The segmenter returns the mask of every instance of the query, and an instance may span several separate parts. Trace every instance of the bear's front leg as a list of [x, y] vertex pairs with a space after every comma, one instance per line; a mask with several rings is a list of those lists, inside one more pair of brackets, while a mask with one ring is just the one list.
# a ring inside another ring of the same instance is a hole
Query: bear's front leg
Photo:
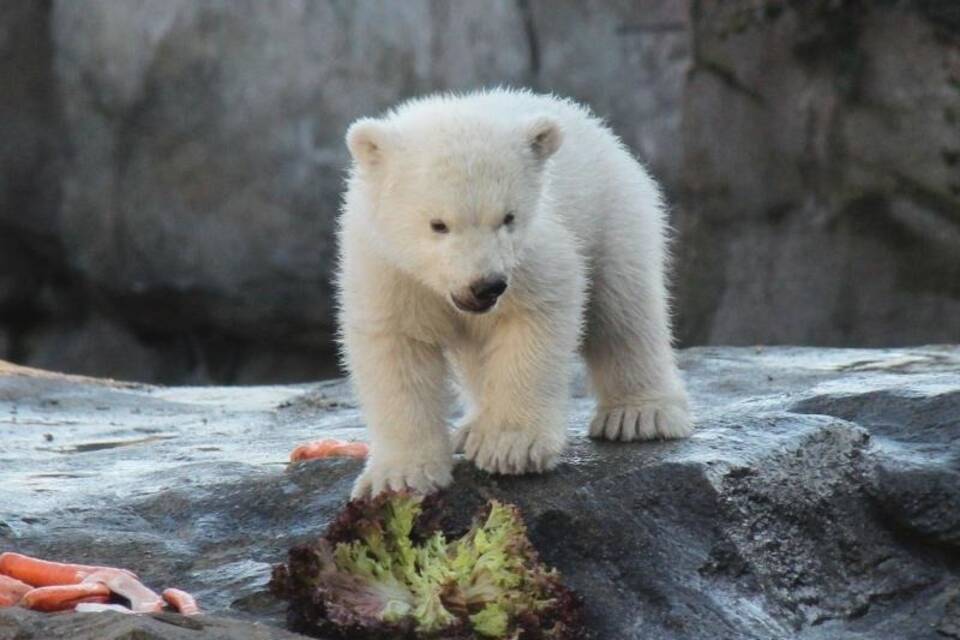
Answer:
[[455, 434], [455, 447], [479, 468], [492, 473], [515, 474], [547, 471], [555, 466], [566, 442], [566, 413], [573, 356], [576, 344], [576, 327], [558, 327], [542, 319], [522, 317], [504, 319], [493, 332], [488, 343], [472, 365], [464, 368], [465, 382], [472, 398], [471, 410]]
[[449, 485], [452, 479], [452, 451], [446, 423], [446, 362], [439, 347], [400, 335], [386, 334], [364, 334], [347, 330], [344, 343], [349, 355], [352, 380], [361, 402], [371, 439], [371, 451], [364, 470], [353, 486], [353, 498], [377, 494], [387, 489], [426, 492]]

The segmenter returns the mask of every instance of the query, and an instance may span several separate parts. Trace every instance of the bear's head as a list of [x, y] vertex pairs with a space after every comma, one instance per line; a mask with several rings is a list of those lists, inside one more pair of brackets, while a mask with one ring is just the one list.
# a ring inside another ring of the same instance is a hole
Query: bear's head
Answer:
[[348, 129], [346, 140], [354, 161], [350, 187], [364, 203], [360, 212], [377, 245], [391, 262], [448, 300], [459, 312], [479, 314], [494, 309], [502, 295], [509, 295], [511, 278], [523, 257], [525, 245], [535, 237], [548, 161], [561, 145], [562, 135], [558, 122], [547, 115], [523, 118], [474, 112], [466, 113], [440, 109], [423, 109], [405, 117], [394, 114], [383, 119], [360, 119]]

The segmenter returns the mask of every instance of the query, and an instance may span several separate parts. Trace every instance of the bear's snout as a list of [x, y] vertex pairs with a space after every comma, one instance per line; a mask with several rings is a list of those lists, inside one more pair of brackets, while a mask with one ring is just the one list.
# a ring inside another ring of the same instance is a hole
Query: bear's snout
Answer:
[[454, 304], [459, 310], [474, 313], [483, 313], [493, 308], [502, 294], [506, 291], [508, 284], [505, 277], [500, 275], [475, 280], [468, 288], [469, 292], [466, 296], [451, 295]]
[[507, 281], [501, 276], [483, 279], [475, 282], [470, 285], [470, 290], [473, 296], [479, 301], [494, 301], [502, 295], [507, 287]]

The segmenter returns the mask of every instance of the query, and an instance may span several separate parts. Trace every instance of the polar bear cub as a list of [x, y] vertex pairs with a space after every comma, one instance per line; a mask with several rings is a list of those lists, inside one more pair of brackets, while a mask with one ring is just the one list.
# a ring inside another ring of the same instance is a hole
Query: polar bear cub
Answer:
[[[564, 448], [571, 372], [578, 349], [586, 359], [597, 400], [590, 436], [617, 441], [684, 437], [691, 432], [687, 399], [673, 353], [665, 276], [665, 215], [657, 185], [616, 136], [584, 107], [553, 96], [499, 89], [460, 95], [436, 95], [406, 102], [379, 119], [359, 119], [349, 129], [345, 140], [354, 159], [339, 225], [340, 264], [337, 281], [342, 352], [370, 432], [371, 454], [354, 488], [354, 496], [407, 488], [424, 492], [450, 484], [454, 451], [460, 451], [479, 468], [493, 473], [518, 474], [552, 469]], [[448, 430], [452, 377], [463, 398], [466, 413], [453, 435]]]

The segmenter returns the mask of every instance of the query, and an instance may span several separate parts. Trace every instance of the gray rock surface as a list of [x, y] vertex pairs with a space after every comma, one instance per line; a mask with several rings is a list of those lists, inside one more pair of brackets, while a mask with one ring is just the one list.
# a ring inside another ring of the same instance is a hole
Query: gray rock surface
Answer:
[[[46, 252], [57, 237], [56, 216], [58, 210], [60, 181], [60, 155], [57, 147], [59, 112], [53, 68], [53, 49], [49, 37], [49, 2], [26, 2], [0, 1], [0, 270], [0, 308], [7, 300], [9, 283], [4, 280], [11, 271], [7, 261], [15, 262], [9, 253], [26, 239], [33, 250]], [[32, 263], [29, 255], [17, 255], [16, 263]], [[47, 254], [44, 259], [55, 260], [55, 256]]]
[[[623, 445], [592, 442], [583, 436], [593, 405], [578, 383], [572, 419], [573, 443], [558, 470], [540, 477], [494, 478], [460, 463], [448, 498], [467, 517], [485, 498], [499, 497], [522, 505], [535, 545], [585, 598], [588, 620], [596, 638], [723, 639], [928, 639], [958, 636], [960, 578], [960, 346], [863, 350], [707, 348], [684, 351], [681, 360], [698, 412], [698, 431], [687, 441]], [[44, 616], [9, 610], [0, 611], [0, 638], [214, 638], [228, 624], [235, 638], [284, 637], [246, 624], [283, 625], [283, 606], [264, 591], [271, 565], [284, 559], [287, 548], [317, 536], [343, 504], [360, 463], [343, 460], [286, 465], [291, 446], [314, 437], [364, 438], [359, 413], [343, 381], [298, 386], [166, 388], [62, 376], [0, 365], [0, 547], [56, 559], [130, 566], [154, 587], [178, 586], [193, 591], [215, 619], [203, 633], [185, 636], [180, 628], [146, 618], [118, 621], [112, 616]]]
[[955, 2], [766, 2], [706, 0], [697, 4], [691, 19], [694, 57], [684, 100], [684, 206], [678, 213], [678, 297], [681, 338], [689, 343], [739, 344], [774, 343], [877, 346], [960, 341], [960, 324], [943, 320], [960, 314], [960, 32]]
[[193, 617], [189, 618], [170, 613], [147, 616], [132, 616], [116, 613], [94, 613], [63, 615], [53, 615], [38, 613], [22, 609], [4, 610], [0, 618], [0, 639], [7, 640], [78, 640], [82, 639], [99, 640], [295, 640], [304, 636], [288, 632], [271, 625], [264, 625], [214, 616]]

